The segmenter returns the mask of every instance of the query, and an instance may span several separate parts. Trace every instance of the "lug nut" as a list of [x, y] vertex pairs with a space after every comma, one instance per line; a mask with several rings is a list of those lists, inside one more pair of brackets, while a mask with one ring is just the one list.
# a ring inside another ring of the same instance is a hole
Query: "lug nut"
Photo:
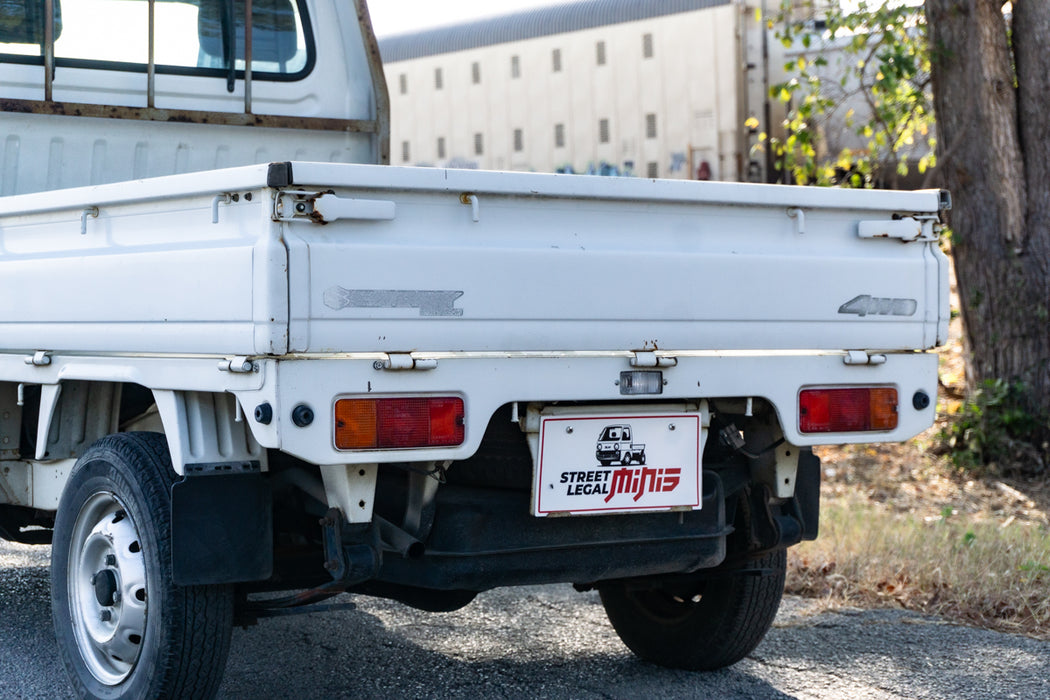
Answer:
[[108, 566], [116, 566], [117, 562], [115, 555], [111, 554], [107, 554], [105, 558], [105, 564]]
[[102, 610], [100, 613], [100, 621], [104, 622], [108, 622], [112, 620], [112, 612], [108, 610]]

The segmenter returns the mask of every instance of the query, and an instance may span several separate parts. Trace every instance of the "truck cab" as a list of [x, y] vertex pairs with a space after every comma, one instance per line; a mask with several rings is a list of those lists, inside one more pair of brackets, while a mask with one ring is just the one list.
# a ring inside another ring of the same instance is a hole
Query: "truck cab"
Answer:
[[[0, 143], [0, 194], [8, 195], [125, 181], [259, 163], [296, 160], [351, 163], [386, 163], [389, 149], [389, 110], [385, 82], [366, 8], [359, 14], [356, 3], [303, 0], [254, 0], [249, 18], [243, 0], [178, 0], [153, 3], [148, 0], [8, 0], [0, 10], [0, 83], [3, 87], [0, 121], [5, 135]], [[50, 32], [44, 18], [49, 8], [53, 19]]]

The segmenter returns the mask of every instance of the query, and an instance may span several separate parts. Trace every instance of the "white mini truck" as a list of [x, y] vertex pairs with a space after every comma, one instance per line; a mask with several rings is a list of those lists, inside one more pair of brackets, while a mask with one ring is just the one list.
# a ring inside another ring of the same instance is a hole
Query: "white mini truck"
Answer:
[[[253, 0], [249, 15], [240, 0], [10, 0], [0, 5], [0, 446], [0, 537], [52, 546], [52, 605], [57, 642], [76, 692], [89, 698], [208, 697], [221, 680], [232, 625], [309, 606], [344, 592], [388, 597], [430, 612], [454, 610], [496, 586], [564, 582], [599, 592], [615, 630], [637, 655], [660, 665], [700, 670], [731, 665], [756, 647], [775, 615], [784, 585], [786, 548], [817, 535], [820, 467], [811, 445], [905, 440], [932, 425], [939, 345], [948, 333], [948, 266], [936, 239], [947, 195], [389, 167], [385, 83], [363, 0]], [[630, 426], [629, 455], [602, 459], [595, 448], [609, 426]], [[104, 23], [144, 38], [121, 46], [96, 32]]]

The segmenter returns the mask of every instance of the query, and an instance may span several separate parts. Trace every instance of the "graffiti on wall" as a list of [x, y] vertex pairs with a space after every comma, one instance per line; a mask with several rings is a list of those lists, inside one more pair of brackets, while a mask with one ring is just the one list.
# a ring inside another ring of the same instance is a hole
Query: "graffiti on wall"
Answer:
[[445, 167], [452, 169], [464, 169], [475, 170], [480, 168], [480, 164], [476, 161], [475, 161], [460, 157], [453, 157], [446, 162]]
[[672, 173], [678, 173], [684, 170], [688, 162], [688, 155], [684, 152], [676, 152], [671, 154], [671, 162], [669, 166], [669, 171]]
[[635, 177], [634, 161], [626, 161], [621, 165], [619, 165], [603, 160], [596, 163], [592, 160], [583, 169], [576, 169], [571, 163], [564, 164], [556, 168], [555, 172], [561, 174], [575, 174], [610, 177]]

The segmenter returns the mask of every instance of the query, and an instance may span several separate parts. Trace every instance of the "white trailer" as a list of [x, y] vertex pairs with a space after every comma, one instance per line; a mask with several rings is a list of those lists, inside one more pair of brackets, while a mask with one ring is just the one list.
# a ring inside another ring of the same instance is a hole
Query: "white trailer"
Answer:
[[[382, 161], [387, 150], [384, 86], [363, 2], [256, 0], [248, 22], [242, 8], [191, 0], [197, 67], [67, 57], [57, 38], [0, 21], [0, 123], [5, 131], [0, 219], [0, 537], [52, 545], [52, 599], [57, 640], [76, 692], [87, 697], [211, 696], [222, 677], [231, 626], [349, 592], [390, 597], [425, 610], [451, 610], [495, 586], [561, 581], [599, 590], [616, 631], [636, 654], [664, 665], [700, 670], [731, 665], [755, 648], [773, 619], [783, 587], [786, 548], [816, 535], [820, 470], [812, 445], [906, 440], [932, 424], [937, 383], [935, 348], [948, 333], [947, 263], [936, 242], [943, 192], [873, 192], [413, 168], [296, 160], [314, 142], [336, 160]], [[594, 441], [605, 425], [630, 425], [646, 463], [602, 465]], [[242, 55], [294, 33], [296, 50], [271, 48], [271, 62], [212, 66], [216, 30]], [[10, 0], [27, 17], [59, 16], [59, 0]], [[173, 3], [98, 0], [97, 11], [168, 10]], [[138, 179], [221, 157], [241, 166]], [[62, 11], [61, 35], [75, 32], [70, 0]], [[309, 68], [280, 74], [277, 58]]]

